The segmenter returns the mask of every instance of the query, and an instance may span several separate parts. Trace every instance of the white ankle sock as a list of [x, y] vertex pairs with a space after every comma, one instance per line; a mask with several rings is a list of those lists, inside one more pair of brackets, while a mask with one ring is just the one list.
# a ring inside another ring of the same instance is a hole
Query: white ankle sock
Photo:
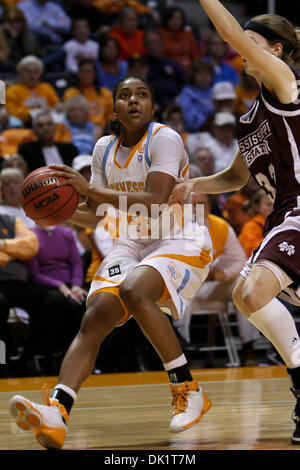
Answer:
[[175, 359], [167, 363], [165, 363], [163, 364], [164, 368], [166, 371], [174, 369], [182, 366], [188, 363], [184, 354], [182, 354], [182, 355]]
[[298, 333], [293, 318], [288, 310], [278, 299], [275, 298], [266, 305], [257, 311], [252, 313], [248, 319], [274, 346], [284, 361], [288, 368], [294, 368], [300, 366], [300, 342]]

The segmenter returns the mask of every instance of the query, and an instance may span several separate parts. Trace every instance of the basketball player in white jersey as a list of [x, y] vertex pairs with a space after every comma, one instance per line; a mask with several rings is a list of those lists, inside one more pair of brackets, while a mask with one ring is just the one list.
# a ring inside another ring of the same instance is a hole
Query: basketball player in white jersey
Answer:
[[[48, 390], [45, 406], [34, 403], [21, 396], [14, 396], [10, 403], [10, 410], [20, 429], [32, 431], [41, 445], [47, 448], [62, 448], [66, 434], [69, 414], [81, 385], [92, 372], [101, 342], [115, 328], [132, 316], [158, 353], [169, 376], [174, 408], [170, 426], [170, 432], [183, 431], [199, 421], [212, 404], [192, 377], [188, 365], [170, 321], [160, 308], [167, 307], [174, 318], [181, 318], [186, 307], [207, 276], [211, 259], [211, 241], [207, 229], [202, 227], [202, 236], [197, 236], [196, 224], [191, 220], [187, 223], [188, 237], [179, 239], [169, 237], [154, 239], [144, 229], [143, 222], [139, 218], [142, 236], [136, 239], [126, 236], [117, 238], [114, 248], [101, 264], [91, 285], [87, 303], [87, 309], [79, 332], [67, 352], [62, 364], [57, 384], [51, 396]], [[120, 196], [127, 197], [127, 208], [139, 203], [150, 214], [154, 204], [167, 203], [174, 185], [188, 177], [188, 159], [180, 136], [173, 130], [152, 121], [154, 111], [152, 90], [144, 79], [129, 76], [120, 82], [114, 94], [115, 111], [117, 119], [110, 135], [102, 137], [96, 144], [93, 155], [91, 183], [89, 183], [77, 172], [66, 166], [53, 166], [59, 175], [64, 176], [77, 192], [88, 198], [71, 219], [73, 223], [95, 227], [100, 218], [95, 215], [95, 211], [107, 204], [119, 210], [121, 220]]]
[[210, 177], [194, 179], [177, 187], [169, 201], [185, 200], [191, 191], [211, 194], [237, 190], [244, 186], [251, 174], [274, 203], [274, 210], [267, 218], [264, 231], [264, 239], [258, 249], [254, 251], [244, 269], [233, 293], [233, 299], [236, 305], [248, 318], [270, 341], [278, 351], [285, 363], [292, 382], [292, 391], [297, 401], [293, 416], [296, 427], [291, 439], [294, 444], [300, 444], [300, 341], [294, 320], [285, 306], [277, 299], [278, 295], [292, 303], [300, 306], [300, 125], [299, 76], [290, 66], [300, 61], [300, 32], [285, 18], [278, 15], [267, 14], [255, 17], [245, 25], [244, 31], [235, 19], [218, 0], [200, 0], [201, 4], [213, 23], [221, 37], [231, 45], [243, 58], [245, 71], [256, 79], [260, 88], [258, 96], [246, 114], [239, 119], [238, 138], [239, 150], [231, 166], [223, 171]]

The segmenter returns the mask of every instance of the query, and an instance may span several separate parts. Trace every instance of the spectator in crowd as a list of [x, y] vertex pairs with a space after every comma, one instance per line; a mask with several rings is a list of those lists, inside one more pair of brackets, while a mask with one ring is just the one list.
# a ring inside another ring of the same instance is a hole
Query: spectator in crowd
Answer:
[[66, 6], [66, 10], [69, 16], [73, 19], [80, 19], [85, 18], [88, 20], [90, 28], [91, 28], [92, 36], [97, 41], [103, 34], [107, 33], [110, 29], [110, 16], [105, 14], [105, 13], [95, 6], [95, 0], [68, 0]]
[[131, 75], [138, 76], [146, 78], [148, 73], [149, 69], [145, 56], [142, 56], [138, 54], [136, 54], [128, 58], [127, 62], [128, 66], [127, 74], [130, 76]]
[[60, 44], [64, 42], [65, 37], [69, 34], [71, 26], [71, 20], [62, 7], [54, 2], [46, 0], [23, 0], [17, 5], [23, 12], [26, 18], [28, 26], [30, 31], [35, 34], [41, 44], [47, 45], [52, 44]]
[[22, 184], [23, 184], [24, 178], [23, 174], [16, 168], [6, 168], [1, 171], [0, 176], [1, 187], [2, 195], [2, 200], [0, 206], [0, 214], [6, 214], [11, 215], [20, 219], [30, 230], [35, 226], [33, 220], [26, 216], [22, 206], [20, 197]]
[[186, 28], [186, 16], [184, 11], [182, 8], [174, 6], [165, 9], [162, 21], [162, 27], [158, 29], [161, 33], [163, 38], [163, 54], [173, 60], [178, 61], [187, 73], [195, 59], [200, 57], [200, 54], [194, 34]]
[[235, 89], [231, 82], [218, 82], [214, 84], [212, 91], [215, 113], [222, 112], [229, 112], [235, 115], [236, 111], [235, 105], [236, 95]]
[[193, 154], [191, 159], [194, 164], [198, 167], [201, 173], [200, 177], [201, 176], [209, 176], [213, 174], [215, 174], [215, 159], [214, 155], [210, 149], [206, 147], [203, 146], [196, 149]]
[[[27, 312], [29, 316], [33, 316], [38, 315], [43, 298], [43, 294], [40, 290], [35, 288], [28, 280], [28, 274], [25, 261], [36, 255], [38, 251], [39, 247], [37, 236], [30, 230], [26, 226], [20, 219], [12, 215], [0, 213], [0, 339], [6, 343], [6, 350], [7, 366], [1, 365], [0, 370], [0, 377], [11, 375], [10, 366], [10, 352], [11, 340], [9, 336], [8, 325], [7, 321], [10, 309], [17, 307], [21, 308]], [[21, 374], [25, 374], [24, 366]]]
[[95, 64], [95, 62], [89, 59], [82, 59], [79, 63], [79, 70], [77, 76], [77, 82], [74, 86], [70, 87], [65, 91], [63, 99], [64, 103], [75, 96], [81, 95], [85, 97], [89, 104], [89, 115], [88, 119], [97, 126], [97, 135], [100, 136], [108, 120], [110, 120], [113, 116], [113, 103], [112, 92], [108, 89], [100, 85], [97, 75], [97, 70]]
[[235, 101], [236, 95], [234, 87], [231, 82], [218, 82], [213, 85], [212, 90], [213, 103], [214, 107], [214, 112], [206, 120], [201, 129], [201, 131], [209, 131], [213, 124], [213, 120], [216, 113], [224, 112], [228, 112], [234, 114], [238, 118], [235, 106]]
[[104, 87], [112, 91], [117, 85], [119, 81], [127, 74], [127, 70], [128, 66], [127, 61], [120, 59], [120, 46], [118, 40], [113, 37], [106, 36], [101, 42], [99, 55], [99, 59], [96, 63], [98, 78], [99, 83]]
[[90, 38], [91, 31], [89, 25], [88, 20], [83, 18], [81, 19], [73, 19], [72, 30], [72, 38], [63, 44], [63, 48], [66, 54], [65, 59], [65, 70], [72, 73], [76, 74], [78, 71], [78, 65], [79, 61], [83, 58], [89, 58], [94, 60], [98, 60], [99, 48], [99, 43], [91, 39]]
[[10, 114], [19, 118], [25, 125], [29, 125], [33, 117], [40, 111], [45, 108], [54, 109], [59, 102], [59, 98], [55, 90], [50, 84], [40, 81], [44, 67], [42, 61], [38, 58], [34, 56], [26, 56], [17, 64], [18, 82], [7, 87], [6, 94], [6, 105]]
[[39, 252], [27, 262], [29, 278], [33, 284], [44, 288], [44, 300], [42, 304], [42, 314], [33, 318], [32, 326], [32, 341], [35, 348], [34, 352], [43, 354], [46, 358], [44, 367], [51, 367], [54, 353], [64, 354], [78, 329], [85, 309], [85, 301], [87, 293], [83, 288], [83, 270], [82, 261], [77, 248], [72, 228], [64, 226], [45, 226], [37, 225], [32, 229], [39, 241]]
[[1, 168], [2, 171], [6, 168], [15, 168], [20, 171], [24, 178], [27, 176], [28, 172], [28, 168], [26, 162], [23, 157], [19, 154], [15, 153], [16, 154], [9, 154], [4, 156], [1, 162], [2, 163]]
[[184, 120], [183, 113], [181, 106], [176, 103], [173, 103], [166, 107], [162, 115], [162, 122], [176, 131], [180, 134], [183, 140], [184, 143], [186, 138], [187, 134], [187, 133]]
[[235, 90], [236, 96], [235, 106], [237, 114], [240, 116], [247, 112], [257, 97], [259, 92], [259, 88], [257, 82], [253, 77], [249, 75], [243, 70], [240, 76], [240, 81], [238, 85]]
[[45, 110], [40, 112], [33, 121], [33, 130], [37, 140], [20, 146], [19, 151], [27, 163], [29, 172], [46, 165], [55, 164], [65, 164], [71, 166], [73, 160], [79, 153], [77, 148], [72, 143], [65, 143], [55, 142], [54, 139], [56, 127], [50, 112]]
[[235, 136], [236, 117], [232, 113], [226, 112], [219, 113], [216, 113], [212, 122], [211, 128], [209, 132], [201, 132], [187, 135], [186, 146], [189, 154], [193, 154], [196, 149], [201, 146], [206, 146], [211, 150], [215, 157], [215, 171], [216, 173], [228, 167], [232, 161], [238, 149], [238, 145]]
[[6, 42], [4, 35], [2, 31], [2, 27], [0, 25], [0, 70], [9, 70], [10, 68], [9, 63], [8, 65], [7, 61], [9, 54], [9, 48]]
[[154, 91], [155, 101], [160, 113], [170, 104], [175, 101], [175, 99], [181, 91], [186, 81], [186, 75], [183, 69], [179, 63], [170, 59], [162, 54], [163, 40], [159, 31], [155, 30], [150, 30], [146, 32], [144, 37], [146, 50], [146, 58], [149, 69], [147, 77], [152, 86]]
[[85, 97], [80, 95], [69, 99], [65, 104], [65, 108], [66, 122], [70, 130], [72, 143], [77, 147], [79, 154], [92, 154], [97, 137], [97, 129], [94, 123], [93, 123], [88, 120], [89, 112], [89, 104]]
[[253, 177], [250, 177], [246, 185], [241, 189], [228, 196], [225, 203], [223, 212], [223, 216], [230, 224], [234, 229], [238, 236], [239, 235], [245, 223], [251, 219], [250, 215], [243, 210], [244, 204], [250, 200], [253, 195], [259, 188], [258, 184], [256, 182]]
[[[214, 25], [208, 17], [206, 23], [206, 24], [201, 25], [201, 28], [199, 32], [200, 37], [199, 44], [199, 48], [201, 56], [201, 57], [205, 56], [206, 50], [206, 41], [209, 36], [213, 33], [217, 32]], [[236, 57], [237, 53], [227, 42], [226, 46], [226, 50], [225, 61], [229, 63]]]
[[[199, 176], [210, 176], [216, 173], [215, 168], [215, 156], [209, 148], [203, 146], [196, 149], [191, 156], [191, 160], [196, 167], [198, 168], [199, 172]], [[210, 195], [211, 213], [218, 216], [222, 217], [222, 213], [226, 199], [227, 195], [221, 194]]]
[[17, 128], [13, 128], [7, 129], [1, 132], [0, 137], [0, 156], [3, 157], [8, 154], [18, 153], [19, 146], [25, 143], [32, 142], [35, 138], [34, 132], [30, 129], [22, 127]]
[[214, 108], [212, 92], [212, 85], [214, 78], [214, 70], [211, 64], [201, 59], [198, 59], [193, 62], [188, 75], [188, 83], [183, 88], [178, 96], [176, 101], [182, 108], [185, 125], [188, 132], [197, 132], [213, 112]]
[[249, 258], [253, 250], [259, 246], [263, 239], [263, 231], [266, 219], [273, 209], [273, 204], [270, 198], [266, 194], [264, 190], [260, 189], [253, 194], [251, 200], [245, 202], [243, 206], [244, 211], [251, 216], [250, 220], [245, 223], [242, 228], [238, 238], [246, 254], [247, 258]]
[[130, 6], [140, 15], [147, 14], [151, 13], [151, 8], [139, 1], [135, 0], [120, 0], [116, 2], [115, 0], [94, 0], [94, 4], [103, 12], [108, 15], [113, 15], [120, 12], [125, 6]]
[[34, 132], [30, 129], [25, 128], [21, 127], [19, 128], [13, 128], [7, 129], [1, 132], [0, 137], [0, 157], [4, 157], [5, 155], [10, 154], [17, 153], [19, 146], [23, 144], [28, 142], [32, 142], [35, 138]]
[[[190, 325], [192, 313], [207, 301], [212, 300], [218, 300], [222, 302], [229, 302], [232, 298], [232, 292], [238, 276], [246, 261], [246, 257], [244, 252], [232, 227], [223, 219], [211, 214], [211, 205], [210, 196], [207, 195], [195, 194], [195, 201], [199, 204], [204, 204], [204, 223], [208, 229], [212, 240], [213, 248], [213, 259], [207, 279], [202, 285], [191, 303], [185, 311], [185, 314], [182, 320], [173, 322], [174, 325], [189, 344], [190, 340]], [[258, 365], [253, 349], [253, 342], [260, 336], [255, 327], [244, 320], [244, 315], [237, 311], [237, 317], [239, 332], [243, 345], [242, 358], [242, 365], [247, 366]]]
[[2, 132], [8, 129], [12, 129], [21, 128], [25, 125], [23, 123], [20, 119], [15, 116], [10, 115], [6, 106], [2, 105], [4, 106], [0, 106], [0, 132]]
[[117, 39], [120, 45], [120, 59], [127, 60], [131, 56], [137, 53], [138, 54], [143, 55], [145, 52], [145, 48], [143, 39], [145, 31], [138, 29], [138, 14], [133, 8], [129, 7], [125, 7], [119, 13], [117, 25], [113, 27], [111, 31], [109, 32], [109, 36]]
[[222, 39], [216, 31], [211, 31], [208, 35], [205, 42], [205, 55], [204, 59], [211, 63], [213, 65], [215, 73], [214, 82], [215, 83], [219, 81], [230, 81], [234, 87], [238, 85], [239, 79], [239, 75], [235, 68], [226, 62], [227, 48], [228, 47], [224, 40]]
[[190, 163], [189, 166], [189, 177], [190, 179], [195, 178], [202, 176], [201, 172], [197, 165], [193, 164], [195, 163]]
[[7, 71], [15, 71], [17, 63], [24, 57], [28, 55], [33, 55], [42, 58], [44, 55], [44, 51], [35, 35], [28, 31], [26, 19], [22, 11], [15, 7], [8, 9], [2, 24], [0, 27], [0, 44], [1, 42], [0, 65], [1, 69]]

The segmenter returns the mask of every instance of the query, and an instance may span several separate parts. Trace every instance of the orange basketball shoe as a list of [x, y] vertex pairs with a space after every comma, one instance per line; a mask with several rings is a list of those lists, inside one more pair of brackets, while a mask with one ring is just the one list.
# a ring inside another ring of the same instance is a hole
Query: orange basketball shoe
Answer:
[[202, 391], [201, 388], [194, 379], [192, 382], [186, 381], [180, 384], [170, 384], [171, 389], [173, 396], [172, 406], [174, 407], [173, 414], [169, 428], [171, 432], [179, 432], [189, 428], [198, 422], [199, 422], [202, 417], [211, 407], [211, 402]]
[[47, 449], [62, 449], [68, 428], [68, 414], [64, 406], [62, 405], [56, 400], [50, 398], [50, 390], [48, 386], [44, 386], [42, 389], [42, 397], [46, 405], [39, 405], [19, 395], [15, 395], [10, 401], [10, 412], [19, 427], [25, 431], [32, 431], [35, 435], [37, 442]]

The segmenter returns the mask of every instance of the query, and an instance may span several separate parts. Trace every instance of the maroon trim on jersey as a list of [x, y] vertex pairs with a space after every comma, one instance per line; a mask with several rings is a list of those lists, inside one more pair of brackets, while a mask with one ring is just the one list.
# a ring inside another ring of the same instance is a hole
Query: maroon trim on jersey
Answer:
[[248, 124], [252, 122], [255, 117], [259, 104], [259, 100], [257, 97], [256, 100], [253, 102], [248, 111], [241, 116], [240, 115], [239, 122], [242, 124]]

